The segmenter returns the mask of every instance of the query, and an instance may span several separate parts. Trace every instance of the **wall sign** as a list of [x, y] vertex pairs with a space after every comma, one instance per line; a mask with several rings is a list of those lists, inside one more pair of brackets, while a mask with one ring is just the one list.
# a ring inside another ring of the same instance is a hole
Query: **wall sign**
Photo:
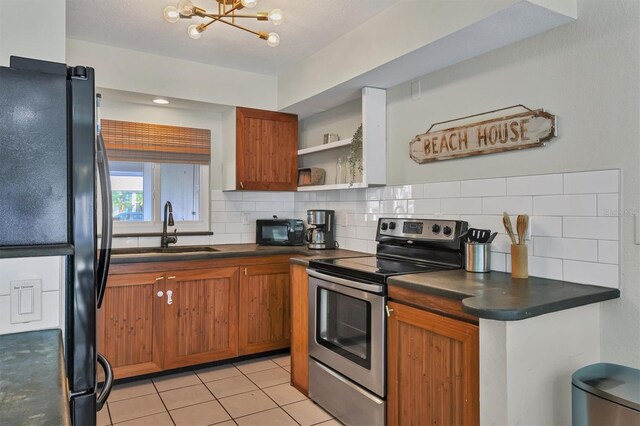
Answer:
[[[413, 160], [420, 163], [457, 158], [544, 146], [546, 142], [557, 136], [556, 116], [545, 112], [541, 109], [531, 110], [520, 105], [528, 111], [448, 128], [443, 130], [431, 131], [435, 126], [461, 120], [457, 119], [439, 123], [432, 125], [426, 133], [418, 135], [410, 142], [410, 155]], [[485, 115], [512, 108], [503, 109], [462, 118], [464, 119]]]

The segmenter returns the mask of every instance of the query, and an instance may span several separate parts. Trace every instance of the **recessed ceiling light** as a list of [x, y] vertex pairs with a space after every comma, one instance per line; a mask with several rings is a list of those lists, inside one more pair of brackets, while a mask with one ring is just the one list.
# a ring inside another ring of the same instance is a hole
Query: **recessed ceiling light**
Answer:
[[152, 101], [157, 104], [164, 105], [169, 104], [169, 101], [165, 99], [161, 98], [157, 98]]

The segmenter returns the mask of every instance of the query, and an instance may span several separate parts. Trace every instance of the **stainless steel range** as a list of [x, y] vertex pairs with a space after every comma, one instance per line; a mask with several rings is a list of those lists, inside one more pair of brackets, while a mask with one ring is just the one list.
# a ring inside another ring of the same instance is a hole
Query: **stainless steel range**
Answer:
[[381, 425], [385, 424], [386, 370], [386, 336], [385, 313], [387, 297], [386, 282], [390, 276], [461, 268], [464, 264], [464, 250], [461, 236], [467, 232], [467, 222], [448, 220], [381, 218], [378, 223], [376, 256], [312, 260], [309, 265], [309, 397], [347, 425]]

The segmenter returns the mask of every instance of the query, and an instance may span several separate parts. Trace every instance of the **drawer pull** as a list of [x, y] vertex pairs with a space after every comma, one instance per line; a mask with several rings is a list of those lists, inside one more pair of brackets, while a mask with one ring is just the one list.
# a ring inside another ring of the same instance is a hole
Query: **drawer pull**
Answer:
[[165, 277], [160, 276], [162, 277], [155, 278], [155, 281], [160, 281]]
[[170, 276], [166, 279], [171, 280], [176, 278], [176, 276]]

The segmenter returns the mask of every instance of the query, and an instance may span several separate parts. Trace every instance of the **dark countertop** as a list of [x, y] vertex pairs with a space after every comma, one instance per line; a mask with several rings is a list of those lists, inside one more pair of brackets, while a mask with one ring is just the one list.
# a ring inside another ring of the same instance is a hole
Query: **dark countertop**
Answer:
[[510, 274], [498, 272], [482, 273], [471, 273], [461, 270], [445, 271], [397, 276], [390, 279], [388, 284], [412, 290], [455, 299], [462, 300], [463, 310], [480, 318], [507, 321], [514, 321], [620, 297], [620, 291], [616, 289], [533, 277], [526, 279], [513, 279]]
[[283, 255], [289, 254], [295, 256], [291, 261], [298, 264], [308, 265], [308, 259], [303, 259], [306, 257], [321, 258], [338, 257], [352, 257], [365, 256], [368, 254], [346, 250], [339, 249], [325, 250], [311, 250], [304, 246], [260, 246], [256, 244], [228, 244], [224, 245], [213, 245], [212, 247], [218, 250], [214, 252], [202, 252], [159, 254], [148, 253], [142, 254], [118, 254], [118, 249], [113, 249], [111, 260], [112, 264], [137, 263], [168, 261], [191, 260], [195, 260], [260, 256]]
[[65, 374], [61, 330], [43, 330], [39, 331], [0, 335], [0, 425], [24, 424], [29, 425], [70, 425], [67, 383]]

